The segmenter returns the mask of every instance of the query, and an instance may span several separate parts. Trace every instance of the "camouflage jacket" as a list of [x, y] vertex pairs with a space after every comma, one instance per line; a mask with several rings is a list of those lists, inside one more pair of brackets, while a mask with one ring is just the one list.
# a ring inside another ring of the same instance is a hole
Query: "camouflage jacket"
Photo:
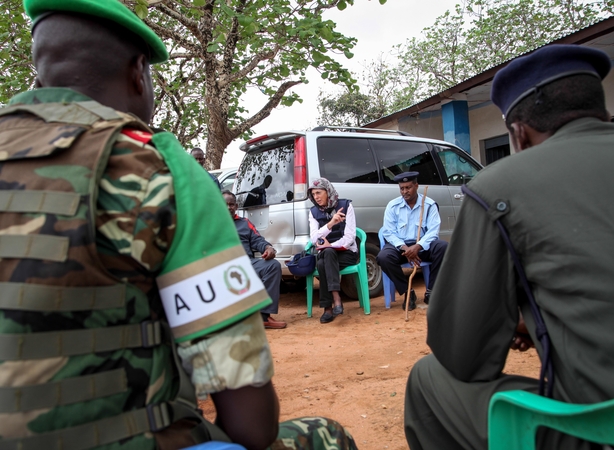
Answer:
[[[151, 422], [151, 407], [175, 398], [181, 376], [173, 362], [173, 343], [163, 337], [166, 317], [155, 278], [165, 271], [170, 250], [181, 242], [202, 243], [201, 256], [214, 246], [198, 235], [209, 229], [213, 234], [230, 224], [222, 199], [207, 202], [210, 214], [200, 217], [200, 227], [182, 227], [175, 197], [175, 180], [161, 153], [151, 144], [152, 134], [136, 120], [120, 113], [128, 127], [115, 132], [67, 125], [41, 145], [28, 146], [29, 134], [12, 139], [24, 153], [0, 152], [0, 262], [0, 283], [3, 291], [0, 308], [0, 448], [17, 448], [18, 440], [32, 435], [45, 440], [27, 441], [40, 448], [59, 448], [71, 437], [54, 430], [84, 426], [103, 419], [113, 429], [133, 420], [124, 438], [132, 437], [131, 448], [151, 448], [155, 446], [147, 419]], [[183, 340], [180, 351], [200, 397], [228, 388], [266, 384], [272, 377], [272, 361], [259, 314], [253, 314], [229, 327], [217, 329], [196, 341]], [[87, 102], [94, 112], [105, 113], [88, 98], [67, 89], [40, 89], [15, 96], [11, 104], [35, 105], [56, 103]], [[67, 158], [63, 166], [46, 164], [45, 157], [58, 149], [71, 148], [75, 140], [82, 152], [80, 165], [65, 150], [60, 158]], [[100, 140], [100, 134], [108, 132], [107, 150], [89, 148], [87, 139]], [[94, 429], [91, 444], [80, 444], [83, 449], [111, 442]], [[117, 346], [108, 344], [114, 336], [96, 333], [111, 326], [120, 331]], [[58, 295], [46, 295], [42, 306], [38, 286], [53, 287]], [[17, 177], [29, 171], [44, 184], [29, 187], [30, 177]], [[193, 192], [187, 204], [199, 202], [205, 192]], [[237, 237], [227, 237], [227, 246], [240, 246]], [[155, 419], [165, 423], [164, 410], [155, 410]], [[16, 119], [15, 115], [0, 117], [0, 126]], [[18, 120], [32, 121], [31, 114], [17, 113]], [[62, 194], [39, 194], [56, 187]], [[150, 414], [126, 416], [121, 414], [146, 411]], [[181, 255], [174, 254], [174, 265], [181, 264]], [[210, 197], [219, 195], [210, 182]], [[33, 332], [43, 338], [29, 340]], [[145, 432], [134, 433], [140, 427], [148, 428]], [[12, 158], [26, 161], [18, 166]], [[55, 348], [51, 358], [46, 347]], [[103, 448], [116, 448], [118, 441]], [[140, 345], [125, 344], [132, 339]], [[41, 155], [27, 155], [38, 150]]]

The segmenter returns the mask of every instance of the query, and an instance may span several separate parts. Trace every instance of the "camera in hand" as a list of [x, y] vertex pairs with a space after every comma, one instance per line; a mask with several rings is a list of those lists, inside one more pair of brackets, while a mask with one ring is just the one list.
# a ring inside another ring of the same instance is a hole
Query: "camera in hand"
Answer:
[[317, 244], [319, 245], [323, 245], [325, 242], [326, 241], [322, 238], [320, 238], [317, 240]]

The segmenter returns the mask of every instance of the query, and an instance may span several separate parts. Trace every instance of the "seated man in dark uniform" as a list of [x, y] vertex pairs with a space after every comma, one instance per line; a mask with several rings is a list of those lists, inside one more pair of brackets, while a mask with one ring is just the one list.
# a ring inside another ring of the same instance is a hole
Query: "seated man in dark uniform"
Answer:
[[[281, 277], [282, 273], [280, 263], [275, 259], [276, 251], [271, 244], [264, 239], [258, 232], [255, 226], [246, 218], [239, 217], [236, 213], [237, 207], [236, 196], [231, 192], [227, 190], [222, 193], [242, 244], [249, 257], [254, 269], [262, 281], [272, 301], [270, 305], [261, 310], [261, 313], [265, 328], [270, 329], [281, 329], [287, 326], [286, 322], [276, 320], [270, 315], [278, 313]], [[254, 258], [254, 252], [261, 252], [261, 258]]]
[[[408, 262], [418, 265], [423, 261], [431, 263], [429, 284], [423, 301], [428, 304], [431, 291], [436, 280], [448, 243], [438, 238], [441, 221], [437, 204], [429, 197], [424, 198], [424, 213], [422, 209], [423, 195], [418, 193], [418, 180], [419, 173], [414, 171], [397, 175], [393, 180], [399, 184], [401, 196], [390, 201], [386, 208], [384, 216], [383, 235], [387, 243], [380, 251], [377, 257], [378, 263], [394, 284], [397, 291], [407, 299], [408, 281], [402, 270], [402, 265]], [[409, 310], [415, 309], [415, 295], [411, 292]], [[420, 238], [416, 243], [421, 213], [422, 212], [422, 222]]]
[[[549, 360], [553, 370], [543, 391], [558, 400], [571, 403], [596, 403], [614, 398], [614, 300], [612, 282], [614, 278], [613, 193], [614, 128], [607, 110], [601, 80], [609, 73], [611, 64], [608, 54], [584, 46], [548, 45], [527, 56], [516, 58], [496, 74], [492, 86], [491, 101], [501, 109], [516, 153], [481, 170], [463, 190], [465, 197], [428, 311], [428, 343], [433, 352], [415, 363], [408, 380], [405, 403], [405, 433], [411, 449], [486, 449], [488, 445], [487, 421], [490, 398], [499, 391], [520, 390], [539, 393], [543, 380], [503, 373], [509, 349], [527, 350], [534, 342], [543, 364]], [[590, 444], [541, 426], [536, 439], [538, 449], [604, 449], [602, 445]]]

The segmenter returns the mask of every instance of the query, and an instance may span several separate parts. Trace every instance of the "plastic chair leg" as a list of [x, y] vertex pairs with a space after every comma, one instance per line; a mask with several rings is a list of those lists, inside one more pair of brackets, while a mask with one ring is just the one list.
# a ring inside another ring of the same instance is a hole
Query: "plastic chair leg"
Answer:
[[313, 291], [313, 287], [314, 277], [311, 275], [306, 277], [306, 282], [307, 304], [307, 315], [309, 318], [312, 317], [312, 311]]
[[395, 289], [394, 285], [388, 276], [382, 271], [383, 283], [385, 303], [385, 307], [389, 309], [391, 306], [391, 302], [395, 300]]
[[369, 315], [370, 313], [370, 303], [368, 281], [368, 276], [366, 272], [360, 273], [360, 271], [357, 275], [357, 279], [359, 291], [359, 297], [361, 301], [364, 312], [364, 314]]
[[538, 426], [533, 423], [531, 414], [526, 411], [522, 411], [514, 405], [508, 403], [500, 402], [496, 405], [496, 413], [489, 416], [489, 450], [513, 450], [517, 449], [530, 450], [535, 450], [535, 428]]

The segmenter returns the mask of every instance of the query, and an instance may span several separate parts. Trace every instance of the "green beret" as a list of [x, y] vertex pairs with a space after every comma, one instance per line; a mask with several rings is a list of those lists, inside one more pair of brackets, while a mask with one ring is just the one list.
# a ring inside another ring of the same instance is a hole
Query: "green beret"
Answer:
[[102, 18], [116, 23], [140, 37], [151, 50], [150, 63], [154, 64], [164, 62], [169, 58], [168, 52], [162, 40], [135, 14], [117, 0], [23, 0], [24, 9], [35, 25], [38, 20], [53, 12], [67, 12], [78, 13]]

